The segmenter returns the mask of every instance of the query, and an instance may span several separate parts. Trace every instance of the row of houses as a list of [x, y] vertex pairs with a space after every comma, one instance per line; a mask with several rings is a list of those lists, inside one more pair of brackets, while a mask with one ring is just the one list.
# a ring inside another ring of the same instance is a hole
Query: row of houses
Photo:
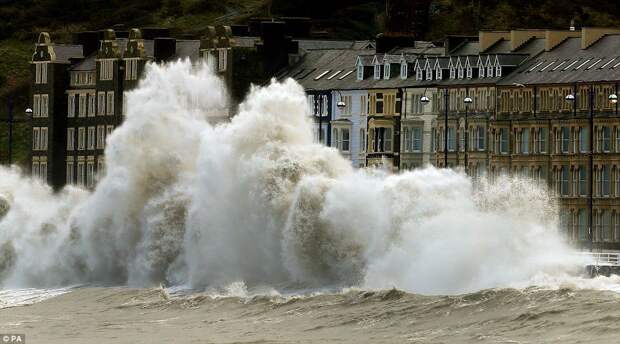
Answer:
[[193, 61], [211, 60], [228, 86], [232, 104], [243, 98], [250, 85], [268, 82], [271, 77], [296, 79], [306, 90], [316, 141], [338, 149], [356, 167], [379, 166], [397, 171], [414, 169], [430, 164], [442, 167], [462, 168], [473, 177], [518, 174], [531, 178], [553, 190], [561, 204], [563, 227], [567, 238], [579, 245], [587, 245], [591, 239], [601, 248], [620, 249], [620, 122], [617, 103], [611, 102], [617, 94], [620, 77], [620, 30], [584, 28], [579, 31], [529, 30], [485, 31], [476, 36], [453, 36], [440, 43], [397, 39], [382, 41], [340, 41], [308, 38], [308, 33], [293, 24], [281, 21], [264, 21], [248, 27], [210, 27], [201, 39], [174, 39], [166, 29], [150, 28], [77, 33], [72, 44], [55, 44], [47, 33], [40, 34], [32, 60], [33, 145], [32, 150], [32, 174], [46, 180], [57, 189], [69, 183], [92, 188], [106, 167], [104, 153], [106, 138], [123, 120], [123, 93], [137, 86], [146, 63], [188, 58]]
[[409, 47], [395, 47], [387, 51], [356, 51], [348, 48], [309, 51], [300, 62], [278, 75], [280, 79], [293, 78], [305, 87], [315, 126], [315, 139], [340, 150], [356, 167], [381, 165], [395, 171], [415, 169], [430, 164], [441, 167], [462, 168], [474, 178], [485, 175], [492, 179], [504, 174], [522, 175], [550, 188], [560, 201], [562, 227], [567, 238], [579, 245], [589, 245], [591, 240], [600, 249], [620, 249], [620, 122], [617, 99], [620, 74], [620, 31], [614, 29], [584, 28], [578, 31], [538, 30], [484, 31], [477, 37], [457, 37], [449, 43], [416, 42]]

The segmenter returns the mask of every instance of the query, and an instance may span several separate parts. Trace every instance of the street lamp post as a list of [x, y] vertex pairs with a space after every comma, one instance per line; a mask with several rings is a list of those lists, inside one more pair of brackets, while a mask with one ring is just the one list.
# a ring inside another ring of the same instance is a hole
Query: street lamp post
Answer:
[[[593, 191], [594, 187], [593, 182], [593, 172], [594, 170], [593, 165], [594, 139], [593, 141], [594, 131], [594, 89], [593, 85], [589, 85], [588, 89], [589, 129], [589, 144], [588, 157], [589, 171], [588, 182], [589, 186], [588, 199], [588, 232], [589, 250], [592, 251], [593, 247]], [[575, 85], [575, 94], [568, 94], [564, 99], [573, 103], [574, 113], [577, 111], [576, 106], [577, 106], [576, 101], [577, 88]], [[612, 104], [618, 104], [618, 96], [615, 94], [611, 94], [608, 98]]]
[[463, 99], [465, 105], [464, 130], [464, 162], [465, 172], [467, 175], [468, 167], [468, 109], [469, 105], [473, 103], [473, 99], [468, 96]]

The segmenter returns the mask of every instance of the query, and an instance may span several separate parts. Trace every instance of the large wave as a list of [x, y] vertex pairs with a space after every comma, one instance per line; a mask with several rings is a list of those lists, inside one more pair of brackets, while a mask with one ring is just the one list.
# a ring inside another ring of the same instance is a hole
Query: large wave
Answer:
[[557, 207], [545, 190], [526, 180], [504, 178], [493, 183], [483, 181], [474, 187], [471, 179], [457, 171], [431, 168], [393, 175], [381, 170], [355, 170], [336, 150], [313, 143], [310, 116], [303, 89], [292, 80], [253, 88], [231, 122], [212, 126], [211, 119], [228, 115], [225, 87], [206, 65], [192, 66], [187, 60], [163, 65], [149, 65], [139, 88], [127, 94], [126, 121], [107, 138], [106, 171], [92, 193], [71, 186], [55, 194], [40, 182], [21, 176], [17, 169], [0, 169], [0, 279], [3, 287], [43, 287], [90, 283], [107, 283], [149, 286], [163, 282], [197, 288], [225, 286], [242, 280], [246, 285], [321, 287], [356, 286], [371, 288], [397, 287], [408, 291], [426, 293], [457, 293], [524, 283], [543, 273], [555, 274], [576, 268], [580, 265], [558, 236]]

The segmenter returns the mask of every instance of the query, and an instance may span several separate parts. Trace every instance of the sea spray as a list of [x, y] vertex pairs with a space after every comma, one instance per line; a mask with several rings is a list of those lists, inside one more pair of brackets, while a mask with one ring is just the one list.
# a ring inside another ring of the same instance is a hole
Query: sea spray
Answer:
[[4, 168], [0, 168], [0, 198], [5, 215], [0, 218], [0, 276], [3, 287], [38, 287], [90, 283], [128, 284], [133, 286], [186, 285], [195, 288], [221, 288], [242, 282], [244, 286], [291, 286], [313, 288], [358, 286], [369, 288], [398, 288], [421, 293], [458, 293], [486, 288], [512, 286], [544, 273], [554, 274], [580, 266], [557, 235], [557, 209], [545, 189], [528, 181], [508, 178], [474, 186], [471, 179], [459, 172], [429, 168], [398, 174], [377, 170], [356, 170], [335, 150], [312, 142], [312, 127], [304, 90], [292, 80], [253, 88], [232, 121], [214, 126], [211, 119], [226, 117], [228, 110], [224, 85], [206, 65], [193, 66], [186, 60], [163, 65], [148, 64], [146, 75], [137, 89], [128, 93], [124, 123], [106, 139], [106, 173], [99, 176], [98, 186], [92, 193], [71, 186], [54, 195], [49, 187]]

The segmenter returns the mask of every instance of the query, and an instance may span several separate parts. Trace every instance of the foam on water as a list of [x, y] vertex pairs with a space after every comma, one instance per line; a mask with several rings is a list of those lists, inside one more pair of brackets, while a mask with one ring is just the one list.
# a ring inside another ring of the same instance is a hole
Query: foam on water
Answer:
[[107, 170], [92, 193], [71, 186], [54, 195], [47, 186], [20, 175], [19, 170], [0, 169], [0, 264], [0, 282], [3, 287], [44, 287], [86, 283], [126, 284], [133, 286], [182, 285], [192, 289], [222, 290], [231, 295], [243, 295], [256, 286], [279, 289], [311, 289], [352, 287], [401, 289], [426, 294], [461, 293], [490, 288], [552, 283], [554, 276], [571, 276], [584, 265], [558, 237], [557, 208], [547, 191], [526, 180], [508, 178], [474, 187], [470, 178], [456, 171], [428, 168], [394, 175], [380, 170], [355, 170], [336, 150], [312, 143], [312, 130], [304, 90], [292, 80], [253, 89], [230, 123], [213, 126], [208, 121], [227, 115], [226, 88], [207, 66], [192, 67], [186, 60], [162, 66], [149, 65], [139, 88], [127, 94], [126, 121], [107, 138], [106, 157]]

